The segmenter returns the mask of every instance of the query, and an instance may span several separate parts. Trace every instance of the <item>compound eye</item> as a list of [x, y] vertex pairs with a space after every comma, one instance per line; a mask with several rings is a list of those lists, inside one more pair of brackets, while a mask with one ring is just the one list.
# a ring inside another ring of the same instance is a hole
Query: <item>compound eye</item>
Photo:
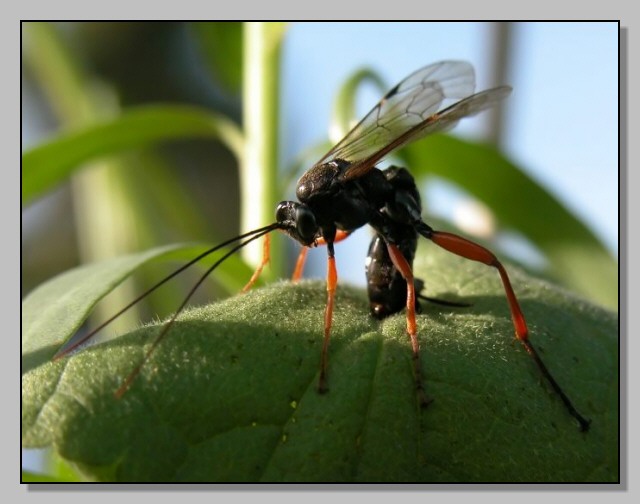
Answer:
[[312, 243], [316, 235], [318, 228], [313, 212], [307, 206], [299, 206], [296, 210], [296, 226], [298, 234], [306, 244]]

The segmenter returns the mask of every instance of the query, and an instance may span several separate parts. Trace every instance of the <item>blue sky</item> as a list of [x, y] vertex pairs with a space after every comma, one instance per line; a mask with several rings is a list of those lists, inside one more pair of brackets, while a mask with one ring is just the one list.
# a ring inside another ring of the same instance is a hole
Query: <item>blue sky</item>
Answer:
[[[506, 119], [503, 149], [520, 166], [549, 190], [590, 227], [614, 255], [618, 251], [618, 27], [616, 23], [516, 23], [512, 35], [512, 54], [507, 83], [515, 89], [506, 103]], [[286, 38], [283, 60], [283, 154], [285, 165], [304, 149], [325, 138], [333, 99], [340, 84], [357, 68], [368, 66], [377, 71], [391, 86], [419, 67], [443, 59], [462, 59], [470, 61], [476, 69], [477, 90], [496, 85], [491, 79], [494, 31], [492, 23], [293, 23]], [[482, 136], [483, 117], [462, 121], [454, 131], [457, 135], [478, 138]], [[365, 235], [356, 246], [360, 248], [363, 261], [368, 239]], [[366, 113], [379, 97], [372, 95], [361, 113]], [[435, 196], [446, 212], [447, 194]], [[357, 281], [362, 274], [357, 273], [350, 281]]]

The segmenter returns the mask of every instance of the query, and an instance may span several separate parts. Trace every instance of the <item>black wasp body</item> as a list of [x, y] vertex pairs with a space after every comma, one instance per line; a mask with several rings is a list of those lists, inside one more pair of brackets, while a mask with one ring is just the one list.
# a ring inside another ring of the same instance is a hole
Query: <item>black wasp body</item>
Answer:
[[[412, 267], [418, 243], [418, 235], [415, 224], [415, 216], [421, 215], [421, 199], [413, 178], [406, 169], [392, 166], [383, 171], [386, 178], [395, 187], [395, 200], [382, 210], [389, 222], [382, 230], [377, 229], [370, 243], [366, 258], [365, 269], [367, 284], [367, 290], [371, 313], [376, 318], [381, 319], [398, 312], [404, 308], [407, 292], [406, 282], [401, 273], [394, 265], [390, 257], [386, 244], [390, 241], [396, 244], [409, 265]], [[421, 291], [422, 281], [414, 280], [417, 293]], [[405, 206], [408, 211], [399, 213], [396, 209], [398, 205]], [[420, 308], [416, 299], [416, 309]], [[390, 230], [388, 234], [384, 234], [385, 230]]]
[[421, 199], [413, 177], [406, 169], [392, 166], [384, 170], [374, 168], [358, 179], [343, 181], [342, 176], [349, 164], [339, 159], [313, 168], [304, 174], [298, 184], [297, 195], [300, 202], [288, 201], [278, 204], [276, 218], [282, 225], [285, 232], [305, 246], [312, 246], [320, 236], [327, 243], [333, 242], [337, 230], [349, 232], [368, 224], [376, 231], [368, 250], [366, 268], [367, 286], [372, 316], [382, 318], [400, 311], [405, 306], [406, 294], [406, 281], [390, 259], [386, 243], [396, 244], [411, 267], [418, 242], [417, 227], [427, 226], [421, 222]]
[[405, 169], [392, 167], [384, 171], [374, 168], [358, 179], [352, 180], [344, 180], [343, 175], [349, 164], [340, 160], [336, 160], [311, 169], [300, 179], [297, 190], [297, 195], [300, 202], [288, 201], [279, 203], [276, 213], [276, 220], [282, 224], [284, 231], [303, 245], [310, 246], [321, 236], [326, 242], [333, 242], [337, 229], [348, 233], [368, 223], [377, 232], [384, 235], [393, 242], [402, 239], [402, 234], [399, 230], [403, 225], [413, 229], [414, 223], [419, 222], [421, 211], [420, 197], [411, 174]]

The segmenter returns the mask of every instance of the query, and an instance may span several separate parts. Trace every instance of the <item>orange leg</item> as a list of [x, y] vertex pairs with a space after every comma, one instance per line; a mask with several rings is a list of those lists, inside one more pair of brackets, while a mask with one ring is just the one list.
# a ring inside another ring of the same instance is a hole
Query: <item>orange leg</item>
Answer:
[[265, 265], [269, 263], [270, 259], [270, 238], [268, 234], [264, 235], [263, 250], [263, 255], [262, 260], [254, 272], [247, 284], [243, 287], [242, 292], [247, 292], [254, 284], [258, 278], [262, 271]]
[[318, 390], [321, 394], [327, 391], [326, 384], [329, 340], [330, 340], [335, 293], [337, 285], [337, 270], [335, 262], [333, 242], [327, 243], [328, 251], [327, 278], [327, 300], [324, 318], [324, 337], [321, 358], [321, 366], [318, 386]]
[[[309, 247], [302, 247], [300, 251], [292, 277], [292, 280], [294, 283], [299, 281], [302, 277], [308, 251]], [[347, 238], [350, 234], [349, 232], [338, 230], [335, 237], [334, 242], [338, 242], [343, 240]], [[316, 242], [316, 246], [322, 245], [326, 245], [326, 241], [321, 237]]]
[[302, 277], [303, 272], [306, 259], [309, 248], [303, 246], [300, 250], [294, 271], [292, 276], [292, 280], [294, 283], [299, 281]]
[[406, 316], [407, 318], [407, 332], [410, 338], [412, 347], [414, 374], [414, 378], [419, 401], [422, 407], [426, 407], [433, 400], [426, 396], [424, 389], [421, 371], [421, 366], [419, 352], [419, 344], [417, 336], [417, 330], [415, 306], [415, 288], [413, 275], [411, 267], [402, 253], [396, 245], [391, 243], [387, 243], [387, 248], [391, 259], [394, 265], [402, 275], [407, 284]]
[[553, 377], [528, 339], [528, 330], [525, 319], [518, 302], [505, 269], [493, 253], [480, 245], [453, 234], [444, 232], [432, 231], [430, 236], [424, 235], [441, 247], [464, 258], [484, 263], [497, 269], [501, 278], [509, 305], [517, 339], [519, 339], [553, 389], [559, 396], [572, 416], [579, 422], [581, 430], [586, 432], [589, 428], [590, 420], [585, 419], [575, 408], [567, 396]]

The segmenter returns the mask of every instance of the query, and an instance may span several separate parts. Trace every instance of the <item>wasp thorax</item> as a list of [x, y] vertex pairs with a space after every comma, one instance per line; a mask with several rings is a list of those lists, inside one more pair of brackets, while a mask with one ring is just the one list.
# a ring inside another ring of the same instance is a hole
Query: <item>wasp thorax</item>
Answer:
[[340, 170], [336, 162], [330, 162], [314, 166], [309, 170], [299, 179], [296, 191], [296, 195], [299, 200], [305, 202], [311, 199], [324, 196], [331, 191], [337, 176]]

